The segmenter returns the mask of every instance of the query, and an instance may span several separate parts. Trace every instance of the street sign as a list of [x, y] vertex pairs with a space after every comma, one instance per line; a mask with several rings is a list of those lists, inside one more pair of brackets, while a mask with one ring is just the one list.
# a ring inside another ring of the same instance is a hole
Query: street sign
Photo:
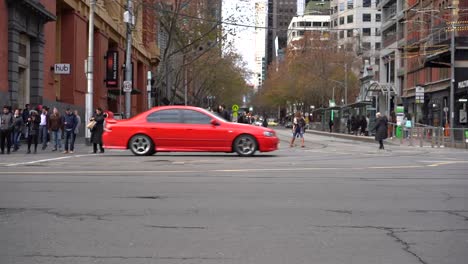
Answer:
[[67, 64], [62, 63], [58, 64], [54, 64], [54, 73], [57, 74], [65, 74], [67, 75], [71, 73], [71, 68], [70, 64]]
[[124, 81], [123, 84], [123, 91], [126, 92], [131, 92], [132, 90], [132, 82], [130, 81]]
[[415, 100], [417, 104], [425, 103], [424, 102], [424, 87], [418, 86], [416, 87], [415, 96]]
[[237, 112], [239, 110], [239, 106], [235, 104], [232, 106], [232, 111]]

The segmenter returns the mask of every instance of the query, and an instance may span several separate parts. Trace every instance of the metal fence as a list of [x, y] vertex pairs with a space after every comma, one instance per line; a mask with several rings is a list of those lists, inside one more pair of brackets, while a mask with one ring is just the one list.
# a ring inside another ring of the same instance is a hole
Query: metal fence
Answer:
[[[440, 148], [441, 147], [451, 147], [468, 149], [468, 128], [457, 128], [451, 129], [442, 127], [438, 127], [416, 124], [416, 126], [409, 128], [398, 126], [393, 123], [389, 123], [390, 140], [394, 143], [405, 144], [412, 146], [417, 146], [421, 147], [428, 146]], [[451, 134], [453, 132], [454, 142], [451, 141]]]

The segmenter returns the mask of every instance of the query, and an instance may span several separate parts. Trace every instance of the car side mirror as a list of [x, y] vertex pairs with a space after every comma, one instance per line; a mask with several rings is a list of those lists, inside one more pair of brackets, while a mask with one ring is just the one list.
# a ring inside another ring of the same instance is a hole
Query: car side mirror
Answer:
[[213, 119], [209, 122], [214, 126], [218, 126], [219, 124], [217, 120], [215, 119]]

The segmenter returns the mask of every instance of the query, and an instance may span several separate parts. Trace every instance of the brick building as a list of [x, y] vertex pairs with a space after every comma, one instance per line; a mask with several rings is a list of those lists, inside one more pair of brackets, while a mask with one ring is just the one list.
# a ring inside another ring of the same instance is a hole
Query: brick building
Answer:
[[[89, 0], [0, 0], [0, 30], [9, 34], [0, 34], [0, 103], [22, 108], [27, 102], [36, 105], [40, 104], [62, 108], [69, 106], [84, 111], [87, 87], [85, 71], [85, 61], [87, 57]], [[125, 41], [126, 25], [122, 22], [126, 0], [97, 0], [95, 17], [94, 38], [94, 88], [93, 105], [116, 112], [124, 112], [124, 96], [119, 96], [123, 78], [123, 66], [125, 55]], [[156, 0], [135, 1], [136, 22], [133, 34], [133, 45], [132, 54], [134, 90], [132, 94], [132, 115], [147, 109], [147, 95], [146, 90], [147, 72], [154, 70], [159, 61], [159, 49], [156, 42], [157, 22], [157, 12], [152, 6]]]

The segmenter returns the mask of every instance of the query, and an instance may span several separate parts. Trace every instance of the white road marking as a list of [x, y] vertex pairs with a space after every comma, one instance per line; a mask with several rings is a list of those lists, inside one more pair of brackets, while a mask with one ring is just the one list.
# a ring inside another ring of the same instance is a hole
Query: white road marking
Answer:
[[41, 163], [51, 161], [61, 160], [66, 159], [77, 157], [91, 156], [97, 154], [85, 154], [81, 155], [73, 155], [60, 157], [47, 159], [38, 160], [25, 162], [14, 163], [10, 163], [5, 165], [7, 167], [11, 167], [15, 166], [32, 164]]

